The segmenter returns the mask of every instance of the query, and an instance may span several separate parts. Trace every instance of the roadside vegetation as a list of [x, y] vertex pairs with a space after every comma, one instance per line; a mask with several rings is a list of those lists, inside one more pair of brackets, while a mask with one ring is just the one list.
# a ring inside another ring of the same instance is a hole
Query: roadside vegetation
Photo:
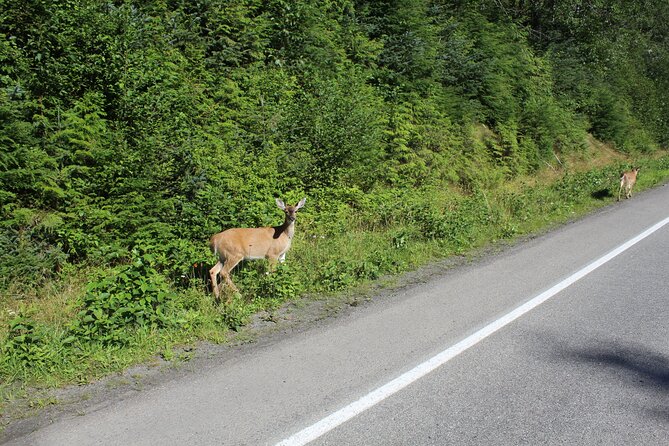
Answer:
[[[621, 170], [641, 166], [635, 193], [669, 179], [669, 108], [665, 94], [669, 86], [669, 5], [663, 1], [550, 2], [470, 1], [236, 0], [178, 1], [0, 1], [0, 395], [5, 403], [30, 388], [88, 382], [158, 355], [177, 360], [176, 346], [193, 345], [200, 341], [221, 342], [261, 310], [269, 312], [300, 296], [319, 298], [498, 241], [534, 233], [615, 202]], [[278, 225], [284, 219], [273, 198], [293, 204], [306, 195], [308, 201], [298, 215], [295, 238], [286, 262], [268, 276], [265, 262], [245, 262], [232, 273], [241, 292], [228, 306], [214, 300], [202, 278], [215, 260], [206, 247], [209, 236], [226, 228]]]

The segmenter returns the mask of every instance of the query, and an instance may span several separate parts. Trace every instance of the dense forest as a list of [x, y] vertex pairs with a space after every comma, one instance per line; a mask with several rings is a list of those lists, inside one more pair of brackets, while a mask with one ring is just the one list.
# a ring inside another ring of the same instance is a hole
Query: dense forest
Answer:
[[[329, 238], [355, 229], [387, 230], [389, 248], [404, 249], [412, 240], [443, 240], [454, 245], [472, 242], [471, 222], [499, 219], [487, 191], [521, 176], [527, 176], [582, 150], [590, 137], [625, 155], [648, 154], [669, 145], [669, 4], [664, 0], [377, 0], [107, 0], [0, 0], [0, 289], [3, 305], [31, 294], [39, 300], [41, 286], [86, 272], [94, 275], [70, 311], [71, 323], [58, 325], [59, 346], [66, 348], [82, 338], [119, 346], [130, 341], [113, 326], [168, 326], [172, 310], [181, 326], [196, 325], [197, 304], [181, 301], [176, 310], [168, 304], [198, 262], [212, 262], [206, 242], [210, 235], [228, 227], [278, 224], [282, 218], [273, 201], [277, 197], [292, 203], [308, 197], [298, 220], [297, 261], [314, 269], [311, 289], [333, 291], [351, 282], [401, 268], [378, 250], [349, 266], [336, 257], [299, 252], [300, 242], [327, 245]], [[40, 347], [52, 335], [40, 334], [39, 316], [24, 315], [12, 320], [3, 351], [40, 362]], [[262, 290], [247, 284], [246, 291], [258, 297], [273, 293], [295, 295], [309, 288], [295, 266], [269, 280], [251, 270], [237, 274], [264, 279]], [[527, 199], [510, 194], [504, 206], [522, 214]], [[498, 236], [513, 235], [515, 228], [506, 224]], [[231, 314], [223, 312], [220, 320], [229, 323]]]

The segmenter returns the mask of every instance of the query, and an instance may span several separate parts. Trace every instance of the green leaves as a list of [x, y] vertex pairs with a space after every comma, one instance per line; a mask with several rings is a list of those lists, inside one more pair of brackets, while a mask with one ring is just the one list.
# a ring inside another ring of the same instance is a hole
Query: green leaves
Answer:
[[174, 312], [173, 302], [175, 297], [164, 278], [152, 266], [154, 260], [151, 255], [137, 255], [131, 264], [119, 267], [110, 275], [106, 275], [88, 284], [86, 294], [82, 297], [81, 309], [70, 327], [70, 332], [79, 339], [91, 342], [99, 342], [106, 345], [125, 345], [133, 338], [130, 330], [149, 327], [158, 329], [174, 325], [177, 321]]
[[42, 328], [38, 326], [28, 317], [19, 315], [10, 321], [8, 335], [4, 345], [0, 345], [0, 352], [15, 361], [17, 361], [27, 367], [42, 367], [48, 364], [51, 358], [58, 353], [52, 350], [48, 344], [47, 337]]
[[383, 106], [378, 95], [366, 84], [363, 75], [357, 70], [353, 68], [339, 76], [323, 77], [316, 75], [309, 82], [309, 88], [298, 97], [291, 114], [291, 119], [287, 124], [290, 135], [289, 149], [294, 151], [292, 159], [294, 164], [285, 167], [291, 175], [299, 175], [305, 188], [336, 186], [351, 182], [362, 185], [367, 188], [374, 184], [375, 175], [370, 171], [382, 158], [382, 136], [384, 117], [380, 110]]

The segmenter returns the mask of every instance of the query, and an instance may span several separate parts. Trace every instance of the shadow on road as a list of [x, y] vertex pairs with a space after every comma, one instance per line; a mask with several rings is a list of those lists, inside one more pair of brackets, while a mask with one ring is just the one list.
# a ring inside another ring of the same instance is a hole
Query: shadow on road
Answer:
[[[555, 343], [554, 359], [558, 359], [561, 363], [567, 362], [577, 364], [586, 365], [597, 373], [605, 373], [612, 379], [618, 380], [625, 385], [638, 388], [652, 395], [658, 395], [666, 401], [669, 396], [669, 356], [649, 349], [641, 344], [624, 344], [618, 341], [595, 341], [593, 346], [587, 347], [579, 347], [561, 344], [555, 338], [548, 342]], [[651, 408], [647, 407], [641, 409], [650, 417], [663, 422], [669, 423], [669, 402]]]
[[669, 357], [646, 349], [640, 346], [625, 346], [614, 344], [609, 344], [602, 346], [578, 350], [562, 351], [563, 356], [574, 360], [605, 368], [615, 372], [629, 381], [641, 386], [648, 387], [669, 393]]

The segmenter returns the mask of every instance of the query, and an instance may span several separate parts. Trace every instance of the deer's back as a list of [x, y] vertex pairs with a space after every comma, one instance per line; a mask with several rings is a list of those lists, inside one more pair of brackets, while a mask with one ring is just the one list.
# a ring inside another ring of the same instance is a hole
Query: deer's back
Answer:
[[637, 172], [633, 171], [629, 172], [626, 172], [622, 174], [621, 181], [624, 183], [628, 185], [633, 185], [636, 181], [637, 176]]
[[219, 233], [212, 236], [210, 240], [210, 249], [220, 257], [237, 256], [241, 256], [247, 259], [257, 259], [264, 258], [268, 256], [277, 256], [284, 252], [290, 244], [290, 239], [282, 235], [277, 236], [276, 229], [272, 227], [264, 227], [260, 228], [232, 228]]

